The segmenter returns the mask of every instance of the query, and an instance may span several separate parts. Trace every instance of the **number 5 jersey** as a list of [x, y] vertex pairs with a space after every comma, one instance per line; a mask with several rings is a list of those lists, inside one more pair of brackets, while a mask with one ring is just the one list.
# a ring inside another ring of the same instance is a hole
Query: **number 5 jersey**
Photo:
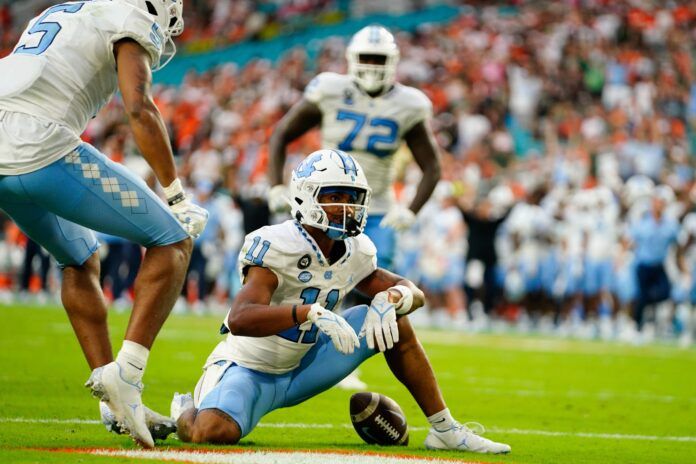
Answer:
[[123, 2], [98, 0], [86, 2], [72, 2], [52, 6], [31, 20], [12, 53], [0, 61], [0, 110], [8, 117], [27, 115], [25, 123], [13, 124], [15, 133], [9, 135], [16, 139], [25, 140], [21, 147], [0, 150], [0, 175], [17, 175], [35, 171], [61, 158], [76, 147], [87, 124], [111, 98], [118, 86], [117, 72], [113, 46], [120, 39], [130, 39], [141, 45], [150, 55], [153, 65], [159, 62], [164, 42], [163, 32], [148, 13]]

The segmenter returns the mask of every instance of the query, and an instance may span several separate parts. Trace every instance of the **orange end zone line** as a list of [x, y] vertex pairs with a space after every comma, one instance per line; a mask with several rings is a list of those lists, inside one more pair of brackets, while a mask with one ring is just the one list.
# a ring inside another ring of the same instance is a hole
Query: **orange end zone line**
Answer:
[[138, 448], [127, 449], [127, 448], [108, 447], [96, 448], [76, 448], [72, 447], [64, 448], [55, 448], [24, 447], [20, 448], [13, 448], [19, 450], [59, 453], [80, 454], [94, 454], [100, 452], [116, 451], [121, 452], [127, 451], [148, 452], [177, 452], [177, 451], [198, 453], [203, 454], [249, 454], [259, 452], [273, 452], [290, 454], [295, 453], [326, 454], [337, 454], [349, 456], [359, 455], [364, 456], [387, 457], [407, 459], [418, 459], [428, 461], [447, 461], [459, 464], [475, 464], [475, 461], [464, 461], [450, 457], [430, 456], [400, 453], [387, 453], [376, 451], [363, 451], [339, 449], [303, 449], [269, 448], [242, 449], [236, 448], [217, 448], [213, 449], [205, 448], [177, 447], [162, 447], [149, 450]]

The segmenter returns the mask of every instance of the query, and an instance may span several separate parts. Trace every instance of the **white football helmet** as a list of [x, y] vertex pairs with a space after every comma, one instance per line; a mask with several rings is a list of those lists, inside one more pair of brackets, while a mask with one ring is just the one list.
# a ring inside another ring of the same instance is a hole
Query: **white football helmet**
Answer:
[[[292, 216], [301, 223], [325, 231], [331, 239], [340, 240], [360, 234], [364, 229], [371, 192], [362, 169], [352, 156], [338, 150], [325, 149], [316, 151], [307, 156], [292, 173], [289, 191]], [[337, 204], [319, 203], [318, 198], [321, 193], [325, 193], [330, 189], [347, 190], [355, 194], [353, 202]], [[343, 206], [343, 223], [331, 222], [323, 207], [328, 206]]]
[[153, 70], [157, 70], [161, 69], [169, 63], [176, 53], [176, 47], [171, 37], [178, 36], [182, 33], [184, 28], [183, 11], [183, 0], [118, 0], [136, 7], [146, 12], [155, 17], [155, 22], [161, 29], [165, 39], [164, 48], [159, 62], [153, 65]]
[[[365, 91], [372, 92], [382, 89], [386, 90], [394, 82], [397, 65], [400, 55], [394, 36], [384, 27], [376, 25], [371, 25], [360, 30], [353, 36], [346, 50], [346, 57], [348, 64], [348, 72]], [[385, 64], [370, 64], [361, 62], [361, 55], [380, 55], [385, 56]]]

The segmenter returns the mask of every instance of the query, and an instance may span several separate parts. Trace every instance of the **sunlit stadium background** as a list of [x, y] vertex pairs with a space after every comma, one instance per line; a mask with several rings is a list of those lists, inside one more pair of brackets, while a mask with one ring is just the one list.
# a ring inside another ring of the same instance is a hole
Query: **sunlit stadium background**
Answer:
[[[379, 23], [395, 32], [401, 52], [398, 81], [422, 89], [434, 104], [432, 125], [442, 154], [442, 180], [412, 230], [401, 234], [396, 269], [426, 290], [429, 306], [412, 315], [455, 417], [487, 421], [496, 437], [511, 444], [514, 462], [694, 462], [696, 435], [693, 419], [696, 352], [691, 346], [696, 324], [696, 191], [696, 2], [685, 0], [447, 1], [421, 0], [184, 0], [186, 30], [178, 39], [178, 56], [155, 76], [155, 99], [168, 127], [181, 178], [212, 217], [204, 234], [197, 240], [183, 292], [154, 349], [147, 376], [146, 403], [165, 411], [173, 390], [191, 389], [216, 338], [216, 328], [240, 286], [235, 263], [245, 233], [287, 218], [268, 213], [268, 142], [276, 123], [297, 100], [312, 77], [322, 71], [346, 72], [344, 52], [349, 37], [366, 24]], [[107, 435], [97, 421], [96, 405], [79, 386], [88, 373], [59, 302], [60, 274], [56, 263], [0, 212], [0, 460], [6, 462], [65, 462], [69, 459], [39, 453], [58, 447], [130, 447], [129, 440]], [[375, 451], [361, 444], [348, 423], [346, 393], [332, 390], [305, 405], [272, 413], [239, 449], [338, 449], [340, 453]], [[100, 236], [103, 285], [112, 307], [113, 336], [118, 341], [132, 303], [132, 284], [142, 256], [140, 247], [114, 237]], [[160, 194], [152, 172], [137, 151], [118, 95], [90, 123], [82, 138], [141, 175]], [[426, 424], [414, 402], [375, 358], [362, 368], [369, 388], [392, 396], [403, 406], [413, 430], [408, 453], [425, 454], [421, 446]], [[10, 53], [27, 21], [54, 0], [0, 0], [0, 58]], [[405, 146], [396, 154], [394, 191], [399, 200], [407, 205], [421, 174]], [[286, 174], [303, 156], [320, 147], [319, 133], [314, 130], [290, 146]], [[661, 246], [667, 234], [658, 224], [672, 226], [678, 240], [670, 246]], [[448, 459], [486, 460], [448, 453]], [[666, 278], [644, 269], [664, 268]], [[181, 443], [171, 438], [165, 445], [176, 449]]]
[[[687, 215], [693, 207], [693, 155], [696, 148], [696, 94], [694, 56], [696, 7], [689, 1], [476, 2], [307, 0], [303, 1], [185, 1], [186, 30], [179, 40], [176, 60], [155, 75], [157, 103], [167, 122], [180, 171], [199, 202], [211, 211], [211, 222], [197, 242], [186, 287], [176, 311], [221, 312], [239, 287], [235, 259], [245, 232], [285, 218], [270, 216], [266, 207], [268, 142], [276, 122], [301, 95], [311, 76], [323, 71], [345, 72], [344, 47], [349, 36], [365, 24], [380, 23], [396, 31], [401, 52], [399, 81], [422, 89], [435, 104], [433, 125], [443, 156], [443, 180], [415, 228], [401, 236], [397, 269], [420, 284], [429, 292], [430, 304], [417, 323], [466, 330], [531, 330], [576, 337], [615, 339], [636, 342], [675, 338], [688, 345], [691, 338], [694, 263], [689, 251], [696, 223]], [[60, 276], [51, 260], [1, 214], [0, 300], [54, 303]], [[648, 306], [641, 335], [632, 320], [642, 297], [638, 271], [642, 244], [633, 241], [632, 228], [653, 209], [652, 198], [662, 199], [666, 216], [679, 223], [681, 243], [663, 257], [671, 288], [660, 290], [666, 301]], [[153, 175], [135, 147], [118, 97], [93, 119], [83, 137], [111, 157], [137, 171], [155, 187]], [[141, 257], [139, 248], [116, 238], [103, 236], [103, 284], [116, 309], [127, 310], [131, 300], [130, 288]], [[0, 2], [0, 54], [9, 53], [26, 21], [50, 1]], [[397, 156], [395, 186], [400, 201], [407, 202], [419, 175], [405, 147]], [[321, 144], [314, 131], [291, 146], [288, 168]], [[488, 229], [474, 228], [459, 211], [498, 225]], [[491, 253], [493, 234], [499, 260]]]

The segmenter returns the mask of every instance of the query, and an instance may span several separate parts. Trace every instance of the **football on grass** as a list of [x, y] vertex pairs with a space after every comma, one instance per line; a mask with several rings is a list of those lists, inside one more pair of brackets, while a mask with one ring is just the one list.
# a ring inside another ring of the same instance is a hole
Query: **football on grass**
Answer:
[[384, 395], [372, 392], [359, 392], [350, 397], [350, 411], [351, 421], [357, 433], [366, 443], [384, 446], [404, 446], [408, 444], [408, 428], [405, 415], [397, 403]]

